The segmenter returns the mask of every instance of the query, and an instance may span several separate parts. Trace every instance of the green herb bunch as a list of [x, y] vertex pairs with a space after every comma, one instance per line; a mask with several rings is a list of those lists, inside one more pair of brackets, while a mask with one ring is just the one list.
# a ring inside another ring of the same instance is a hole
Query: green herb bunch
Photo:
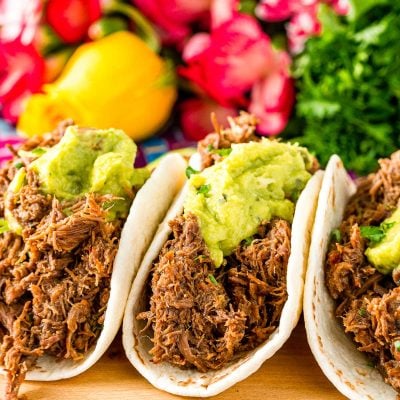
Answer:
[[333, 153], [341, 155], [347, 168], [360, 174], [364, 174], [376, 168], [378, 158], [388, 155], [400, 147], [400, 2], [389, 0], [351, 0], [351, 13], [345, 18], [338, 17], [327, 7], [320, 8], [320, 18], [323, 28], [322, 35], [308, 40], [304, 52], [294, 61], [294, 75], [297, 80], [297, 101], [295, 115], [286, 135], [315, 152], [321, 163], [325, 164]]

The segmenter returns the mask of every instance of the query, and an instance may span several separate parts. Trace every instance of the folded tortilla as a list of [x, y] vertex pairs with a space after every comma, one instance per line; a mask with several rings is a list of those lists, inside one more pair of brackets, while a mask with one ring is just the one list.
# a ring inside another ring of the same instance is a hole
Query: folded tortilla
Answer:
[[327, 166], [321, 187], [312, 235], [304, 295], [304, 318], [308, 342], [316, 360], [326, 376], [342, 394], [353, 400], [369, 399], [392, 400], [396, 399], [396, 393], [394, 389], [383, 381], [382, 377], [376, 369], [369, 366], [368, 358], [356, 348], [355, 344], [346, 333], [335, 317], [336, 304], [330, 295], [325, 285], [324, 265], [331, 232], [341, 223], [346, 205], [356, 190], [355, 185], [345, 170], [339, 156], [333, 155]]
[[297, 323], [302, 309], [302, 299], [306, 265], [310, 238], [318, 195], [323, 175], [323, 171], [317, 171], [308, 182], [297, 201], [292, 227], [291, 250], [287, 268], [287, 291], [288, 297], [281, 314], [279, 325], [266, 341], [254, 349], [243, 353], [219, 370], [210, 370], [204, 373], [194, 369], [181, 369], [166, 362], [158, 364], [152, 363], [149, 351], [152, 346], [151, 340], [142, 332], [145, 322], [136, 319], [136, 315], [147, 309], [146, 287], [153, 262], [157, 257], [171, 232], [168, 222], [183, 213], [183, 205], [188, 187], [184, 188], [170, 209], [167, 215], [157, 232], [142, 262], [130, 292], [125, 312], [123, 327], [123, 343], [127, 356], [134, 367], [155, 387], [173, 394], [184, 396], [205, 397], [216, 395], [252, 374], [286, 342]]
[[186, 162], [177, 153], [165, 157], [160, 163], [151, 176], [137, 193], [131, 206], [130, 211], [122, 231], [118, 251], [115, 258], [111, 281], [110, 297], [107, 306], [103, 328], [95, 346], [87, 352], [82, 360], [76, 361], [46, 356], [40, 357], [33, 368], [27, 371], [26, 380], [50, 381], [73, 377], [85, 371], [98, 361], [107, 349], [115, 337], [122, 322], [123, 312], [131, 285], [140, 263], [160, 223], [164, 217], [174, 198], [184, 183]]

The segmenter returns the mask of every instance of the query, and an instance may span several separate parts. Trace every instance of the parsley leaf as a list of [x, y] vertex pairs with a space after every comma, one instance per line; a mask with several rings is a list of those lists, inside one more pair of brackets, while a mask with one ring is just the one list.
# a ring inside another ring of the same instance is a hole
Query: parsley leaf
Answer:
[[[315, 152], [321, 164], [326, 164], [332, 154], [339, 154], [347, 168], [361, 174], [365, 174], [377, 168], [377, 159], [390, 154], [400, 147], [400, 80], [398, 71], [400, 70], [400, 2], [384, 0], [378, 1], [368, 1], [358, 0], [357, 12], [350, 13], [348, 17], [340, 18], [327, 6], [321, 6], [319, 16], [323, 26], [322, 35], [309, 39], [302, 54], [295, 59], [293, 73], [296, 80], [297, 92], [295, 114], [285, 133], [286, 138], [293, 140]], [[365, 3], [369, 6], [360, 6]]]

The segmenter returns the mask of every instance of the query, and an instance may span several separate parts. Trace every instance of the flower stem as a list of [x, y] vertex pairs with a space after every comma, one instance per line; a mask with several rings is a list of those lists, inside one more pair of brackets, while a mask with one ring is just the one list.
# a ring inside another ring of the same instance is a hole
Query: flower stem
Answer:
[[108, 5], [107, 3], [106, 11], [110, 13], [115, 12], [122, 14], [128, 18], [136, 24], [137, 33], [143, 40], [153, 51], [158, 52], [160, 51], [161, 47], [160, 39], [158, 35], [150, 22], [135, 8], [127, 4], [123, 3], [116, 1], [111, 1]]

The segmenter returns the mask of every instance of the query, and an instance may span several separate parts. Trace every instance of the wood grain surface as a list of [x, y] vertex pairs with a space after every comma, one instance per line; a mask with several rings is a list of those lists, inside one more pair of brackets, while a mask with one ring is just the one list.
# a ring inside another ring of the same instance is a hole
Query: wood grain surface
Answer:
[[[255, 374], [214, 398], [216, 400], [284, 399], [297, 400], [340, 400], [345, 399], [324, 376], [315, 362], [307, 344], [303, 321], [301, 320], [288, 342], [272, 359], [266, 361], [260, 369]], [[77, 377], [55, 382], [25, 382], [20, 393], [26, 394], [29, 400], [45, 399], [50, 400], [93, 400], [97, 399], [120, 400], [159, 399], [163, 400], [180, 399], [180, 398], [155, 389], [137, 372], [125, 357], [121, 344], [120, 334], [109, 350], [97, 364], [89, 370]]]

